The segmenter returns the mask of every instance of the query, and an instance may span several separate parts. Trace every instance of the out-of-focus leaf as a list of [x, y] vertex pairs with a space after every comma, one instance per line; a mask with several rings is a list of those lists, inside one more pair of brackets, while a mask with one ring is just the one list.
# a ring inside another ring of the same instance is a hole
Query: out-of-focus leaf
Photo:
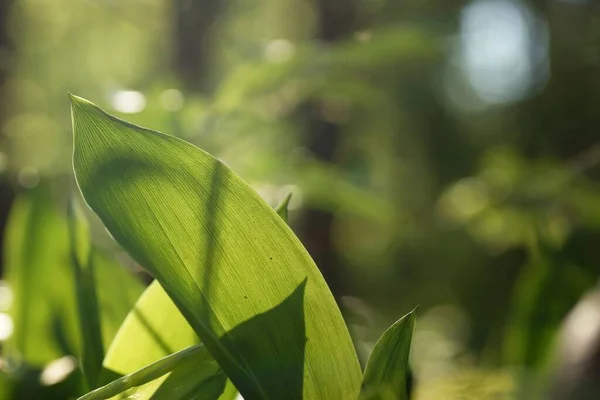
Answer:
[[75, 143], [74, 168], [78, 184], [87, 202], [100, 217], [110, 232], [136, 260], [155, 276], [241, 393], [246, 398], [355, 398], [359, 392], [361, 372], [347, 329], [328, 287], [304, 248], [288, 227], [258, 195], [234, 173], [208, 154], [181, 140], [129, 124], [109, 115], [85, 100], [73, 96], [72, 103]]
[[152, 399], [156, 400], [161, 399], [175, 400], [180, 399], [214, 400], [222, 393], [226, 382], [226, 377], [203, 345], [196, 345], [168, 356], [138, 371], [120, 378], [81, 397], [80, 400], [120, 399], [127, 398], [139, 400]]
[[[25, 194], [14, 203], [6, 233], [5, 250], [6, 278], [13, 292], [13, 303], [8, 313], [13, 318], [14, 330], [6, 345], [5, 354], [17, 356], [33, 365], [42, 366], [67, 354], [78, 354], [80, 338], [77, 320], [75, 285], [71, 258], [67, 218], [59, 213], [46, 187], [42, 186]], [[144, 289], [142, 284], [111, 258], [96, 249], [93, 253], [98, 289], [98, 300], [101, 312], [101, 325], [104, 348], [109, 344], [131, 308]]]
[[364, 376], [361, 397], [363, 399], [407, 400], [409, 395], [407, 386], [408, 382], [409, 367], [408, 363], [411, 343], [416, 320], [416, 309], [415, 309], [388, 328], [377, 342], [367, 363]]
[[80, 331], [82, 340], [81, 357], [81, 366], [88, 386], [91, 390], [96, 387], [100, 373], [104, 356], [100, 317], [100, 312], [97, 295], [97, 288], [95, 272], [94, 252], [91, 247], [89, 228], [86, 220], [74, 199], [69, 202], [69, 231], [71, 247], [71, 257], [75, 280], [75, 285]]
[[559, 331], [560, 325], [565, 316], [585, 291], [592, 287], [597, 280], [597, 276], [569, 262], [560, 251], [554, 250], [544, 243], [536, 229], [532, 229], [528, 238], [529, 259], [518, 277], [515, 285], [509, 317], [505, 328], [504, 351], [505, 362], [510, 365], [521, 365], [534, 369], [547, 367], [550, 360], [552, 347]]
[[289, 192], [284, 198], [277, 206], [275, 209], [276, 212], [287, 224], [288, 220], [288, 211], [289, 203], [291, 199], [292, 195], [292, 192]]
[[505, 370], [465, 369], [459, 369], [436, 379], [432, 379], [427, 382], [416, 387], [414, 398], [416, 400], [431, 400], [448, 399], [481, 400], [538, 399], [547, 397], [537, 397], [525, 396], [521, 393], [520, 380], [525, 379], [530, 381], [534, 378], [530, 375], [522, 376], [513, 371]]
[[18, 198], [13, 206], [6, 231], [5, 254], [6, 279], [13, 292], [13, 302], [9, 312], [13, 320], [14, 330], [5, 347], [5, 354], [16, 356], [33, 365], [41, 366], [66, 354], [72, 354], [78, 347], [78, 336], [76, 316], [76, 304], [72, 271], [69, 260], [69, 242], [67, 226], [55, 207], [46, 187], [42, 185]]

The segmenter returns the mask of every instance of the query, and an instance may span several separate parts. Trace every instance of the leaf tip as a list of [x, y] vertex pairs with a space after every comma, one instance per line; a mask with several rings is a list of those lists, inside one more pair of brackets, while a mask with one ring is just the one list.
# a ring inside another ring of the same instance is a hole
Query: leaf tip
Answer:
[[289, 203], [291, 199], [292, 195], [292, 193], [290, 190], [284, 198], [277, 206], [275, 209], [276, 213], [287, 222], [288, 218], [288, 211]]
[[409, 321], [411, 324], [415, 324], [416, 323], [417, 315], [419, 309], [419, 305], [416, 305], [406, 316]]
[[289, 191], [284, 198], [281, 203], [281, 204], [287, 208], [292, 197], [293, 192], [291, 191]]
[[92, 105], [94, 105], [92, 103], [85, 99], [81, 97], [75, 95], [68, 91], [68, 95], [70, 99], [71, 105], [73, 108], [77, 106]]

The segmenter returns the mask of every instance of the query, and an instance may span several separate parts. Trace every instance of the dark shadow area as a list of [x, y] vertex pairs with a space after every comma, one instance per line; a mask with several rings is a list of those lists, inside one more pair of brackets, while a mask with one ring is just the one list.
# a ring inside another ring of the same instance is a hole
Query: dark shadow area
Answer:
[[[305, 280], [287, 297], [279, 305], [244, 322], [221, 337], [219, 346], [209, 338], [205, 342], [208, 348], [224, 346], [228, 349], [236, 349], [236, 354], [243, 354], [243, 360], [237, 359], [237, 363], [243, 363], [241, 370], [229, 360], [220, 357], [219, 364], [230, 373], [229, 377], [246, 400], [261, 399], [303, 399], [305, 346], [307, 341], [304, 318], [304, 294], [307, 281]], [[170, 393], [186, 372], [186, 368], [181, 368], [180, 372], [174, 371], [163, 383], [152, 398], [168, 398], [165, 393]], [[100, 378], [101, 385], [105, 385], [123, 376], [111, 370], [103, 369]], [[219, 384], [215, 380], [214, 384], [203, 381], [183, 388], [192, 396], [200, 386], [214, 388]], [[202, 367], [203, 363], [194, 358], [188, 362], [198, 362], [198, 368]], [[158, 334], [145, 323], [153, 337]], [[143, 316], [136, 314], [142, 320]], [[172, 353], [166, 346], [166, 351]], [[284, 375], [280, 374], [283, 369]], [[268, 397], [263, 393], [268, 393]]]
[[[219, 210], [219, 204], [221, 191], [218, 183], [222, 176], [225, 167], [219, 162], [215, 162], [211, 174], [211, 182], [205, 212], [200, 212], [200, 215], [204, 217], [205, 223], [200, 225], [205, 228], [199, 233], [201, 237], [206, 237], [206, 250], [204, 264], [202, 271], [201, 282], [204, 299], [208, 302], [211, 297], [212, 285], [212, 276], [215, 272], [214, 270], [216, 251], [218, 246], [219, 234], [218, 230]], [[207, 303], [209, 309], [210, 307]]]
[[[306, 284], [306, 279], [281, 303], [277, 306], [252, 318], [236, 327], [220, 338], [221, 343], [228, 348], [235, 348], [244, 355], [245, 369], [251, 373], [254, 381], [259, 382], [261, 387], [265, 389], [271, 399], [302, 399], [303, 395], [304, 362], [305, 346], [307, 341], [304, 318], [304, 295]], [[229, 377], [246, 400], [260, 399], [265, 397], [258, 392], [256, 387], [248, 385], [247, 381], [241, 382], [233, 377]], [[280, 375], [283, 369], [285, 375]]]
[[201, 380], [189, 380], [186, 385], [181, 385], [182, 379], [185, 379], [185, 375], [190, 373], [179, 369], [175, 369], [152, 396], [151, 400], [170, 400], [175, 398], [180, 399], [187, 399], [202, 400], [217, 399], [223, 391], [226, 381], [225, 376], [213, 376], [207, 379]]

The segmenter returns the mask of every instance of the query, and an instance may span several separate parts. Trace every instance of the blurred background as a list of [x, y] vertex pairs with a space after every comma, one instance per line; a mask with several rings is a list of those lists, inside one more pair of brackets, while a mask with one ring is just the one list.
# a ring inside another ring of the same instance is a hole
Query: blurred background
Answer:
[[[552, 392], [558, 398], [574, 398], [559, 391], [600, 372], [600, 357], [580, 363], [581, 354], [593, 359], [600, 325], [600, 307], [591, 301], [600, 269], [600, 4], [591, 0], [67, 0], [0, 0], [0, 225], [3, 231], [0, 330], [3, 351], [0, 398], [67, 398], [73, 395], [74, 355], [75, 306], [65, 234], [66, 202], [75, 189], [71, 166], [72, 138], [68, 91], [83, 97], [129, 121], [183, 138], [214, 154], [251, 184], [273, 206], [291, 190], [291, 225], [319, 265], [344, 313], [363, 363], [383, 329], [417, 305], [421, 306], [411, 355], [417, 399], [478, 398], [511, 399], [550, 381], [571, 380]], [[119, 248], [94, 219], [94, 242], [146, 282], [150, 280]], [[571, 374], [554, 373], [567, 365], [589, 365]], [[583, 300], [582, 316], [566, 316]]]

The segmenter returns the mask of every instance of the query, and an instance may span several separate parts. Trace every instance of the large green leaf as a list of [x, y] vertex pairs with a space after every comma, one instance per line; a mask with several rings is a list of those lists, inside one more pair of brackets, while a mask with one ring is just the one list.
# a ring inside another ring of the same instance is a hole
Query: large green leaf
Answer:
[[201, 150], [179, 139], [129, 124], [107, 114], [86, 100], [72, 97], [75, 145], [74, 168], [79, 186], [88, 204], [100, 217], [113, 236], [135, 259], [155, 276], [241, 393], [246, 398], [324, 398], [355, 398], [359, 392], [361, 372], [347, 329], [333, 298], [320, 273], [301, 244], [284, 222], [247, 184], [221, 163]]
[[376, 344], [370, 356], [366, 366], [363, 382], [363, 388], [361, 394], [361, 399], [407, 400], [409, 395], [407, 386], [408, 382], [409, 367], [408, 363], [411, 342], [416, 320], [416, 309], [403, 317], [386, 330]]
[[196, 345], [163, 358], [152, 364], [147, 366], [140, 370], [120, 378], [81, 397], [80, 400], [129, 399], [136, 399], [141, 400], [152, 399], [185, 400], [189, 399], [202, 400], [214, 400], [222, 393], [226, 382], [226, 377], [214, 360], [203, 345]]
[[[191, 346], [198, 342], [198, 337], [157, 281], [154, 281], [144, 292], [126, 318], [114, 340], [111, 344], [104, 359], [103, 365], [106, 370], [105, 379], [117, 376], [130, 374], [175, 352]], [[291, 194], [290, 192], [274, 210], [287, 222], [287, 210]], [[234, 399], [238, 390], [229, 382], [220, 400]]]
[[42, 186], [27, 192], [17, 199], [13, 205], [6, 230], [6, 239], [4, 246], [6, 256], [4, 260], [6, 279], [13, 293], [13, 301], [9, 313], [13, 320], [14, 330], [4, 349], [4, 354], [16, 356], [33, 365], [41, 366], [66, 354], [75, 352], [78, 347], [78, 334], [76, 316], [76, 305], [72, 272], [69, 260], [69, 242], [66, 222], [60, 215], [46, 186]]

